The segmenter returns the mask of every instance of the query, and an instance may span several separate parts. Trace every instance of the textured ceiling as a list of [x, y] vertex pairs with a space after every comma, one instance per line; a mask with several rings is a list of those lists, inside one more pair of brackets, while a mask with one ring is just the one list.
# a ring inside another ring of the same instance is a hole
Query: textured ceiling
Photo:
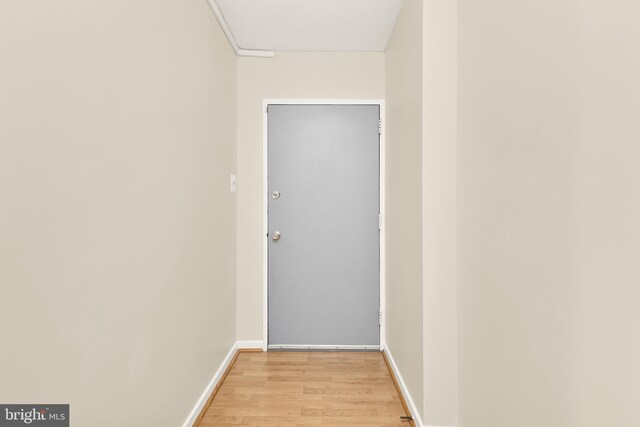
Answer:
[[384, 51], [404, 0], [215, 0], [238, 46], [243, 49], [279, 51]]

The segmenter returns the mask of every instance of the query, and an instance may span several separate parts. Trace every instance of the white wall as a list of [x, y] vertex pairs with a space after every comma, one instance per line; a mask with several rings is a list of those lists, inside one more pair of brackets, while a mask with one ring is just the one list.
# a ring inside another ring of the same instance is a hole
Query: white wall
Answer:
[[397, 364], [419, 417], [425, 425], [454, 426], [458, 424], [458, 376], [456, 208], [457, 128], [457, 54], [458, 20], [457, 2], [449, 0], [406, 0], [386, 51], [387, 132], [388, 187], [387, 210], [388, 259], [387, 268], [387, 345]]
[[0, 401], [6, 403], [70, 403], [72, 426], [176, 426], [183, 422], [235, 340], [235, 199], [229, 191], [229, 173], [235, 170], [236, 58], [204, 0], [142, 0], [48, 1], [5, 1], [0, 4], [0, 241], [0, 325], [3, 345], [0, 354]]
[[384, 99], [384, 53], [278, 53], [275, 58], [238, 58], [238, 65], [238, 203], [237, 270], [238, 340], [263, 340], [263, 335], [263, 166], [263, 98]]
[[638, 191], [640, 148], [640, 94], [639, 3], [627, 0], [574, 2], [569, 0], [519, 1], [488, 0], [483, 2], [460, 0], [460, 112], [458, 156], [459, 228], [460, 426], [478, 427], [601, 426], [631, 427], [640, 425], [640, 267], [640, 195]]
[[422, 176], [423, 324], [424, 424], [435, 426], [458, 426], [457, 263], [457, 211], [457, 115], [458, 19], [457, 0], [423, 0], [423, 117]]
[[387, 133], [386, 154], [387, 163], [386, 176], [386, 237], [387, 241], [386, 286], [386, 344], [395, 361], [418, 411], [423, 414], [423, 338], [422, 213], [423, 75], [423, 52], [422, 48], [423, 4], [422, 0], [406, 0], [390, 39], [386, 54]]
[[572, 246], [575, 251], [576, 272], [571, 290], [572, 296], [570, 330], [574, 340], [573, 357], [574, 424], [587, 427], [606, 424], [627, 427], [640, 425], [640, 289], [640, 166], [640, 47], [638, 43], [640, 36], [640, 6], [638, 2], [618, 0], [605, 3], [589, 0], [583, 3], [577, 14], [579, 45], [571, 50], [577, 50], [577, 70], [574, 75], [574, 86], [577, 90], [573, 106], [573, 129], [576, 135], [572, 140], [573, 159], [574, 207], [571, 220], [575, 237]]

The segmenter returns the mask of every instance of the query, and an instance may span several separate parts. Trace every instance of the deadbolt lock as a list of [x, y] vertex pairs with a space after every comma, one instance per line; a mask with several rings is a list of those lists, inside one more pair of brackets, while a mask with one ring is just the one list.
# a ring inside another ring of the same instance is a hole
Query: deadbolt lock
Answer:
[[272, 199], [277, 200], [275, 199], [279, 199], [281, 195], [280, 192], [276, 191], [273, 191], [271, 195]]

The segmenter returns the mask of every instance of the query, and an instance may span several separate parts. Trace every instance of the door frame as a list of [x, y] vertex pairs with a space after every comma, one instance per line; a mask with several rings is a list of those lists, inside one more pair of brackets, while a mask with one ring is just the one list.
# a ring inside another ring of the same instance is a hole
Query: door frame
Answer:
[[[268, 244], [269, 240], [268, 233], [268, 120], [267, 109], [269, 105], [378, 105], [380, 109], [379, 173], [379, 191], [380, 237], [379, 241], [380, 297], [380, 340], [379, 351], [385, 348], [385, 274], [386, 239], [385, 192], [386, 185], [385, 181], [386, 157], [385, 132], [385, 101], [381, 99], [324, 99], [294, 98], [263, 98], [263, 235], [263, 332], [262, 351], [268, 351]], [[313, 346], [297, 346], [301, 349], [336, 349], [336, 346], [328, 346], [317, 345]], [[354, 346], [339, 346], [338, 349], [362, 349], [362, 347]], [[296, 346], [288, 346], [292, 348]]]

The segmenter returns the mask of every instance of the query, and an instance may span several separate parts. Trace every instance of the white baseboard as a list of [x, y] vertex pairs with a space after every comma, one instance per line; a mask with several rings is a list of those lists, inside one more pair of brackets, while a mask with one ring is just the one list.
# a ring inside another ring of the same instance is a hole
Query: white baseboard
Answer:
[[256, 349], [260, 348], [261, 350], [263, 347], [263, 341], [261, 340], [246, 340], [242, 341], [237, 341], [237, 348], [240, 349]]
[[400, 387], [401, 391], [406, 402], [413, 417], [416, 427], [430, 427], [423, 424], [419, 413], [411, 395], [408, 389], [396, 364], [392, 354], [386, 345], [382, 347], [386, 355], [392, 370]]
[[238, 342], [235, 342], [225, 358], [201, 396], [183, 424], [182, 427], [192, 427], [214, 389], [231, 363], [238, 348]]

